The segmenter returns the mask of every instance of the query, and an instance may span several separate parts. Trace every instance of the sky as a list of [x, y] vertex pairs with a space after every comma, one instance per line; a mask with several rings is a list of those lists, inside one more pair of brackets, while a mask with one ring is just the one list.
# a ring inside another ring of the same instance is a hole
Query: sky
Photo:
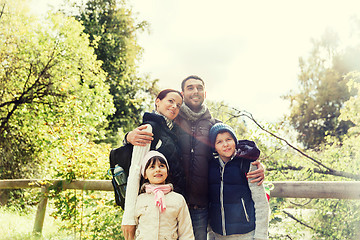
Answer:
[[[216, 1], [212, 0], [128, 0], [138, 21], [145, 20], [150, 23], [150, 33], [146, 32], [139, 34], [138, 41], [144, 51], [139, 63], [139, 75], [148, 74], [151, 79], [159, 79], [160, 88], [172, 88], [180, 90], [181, 80], [190, 75], [197, 75], [205, 81], [208, 100], [222, 101], [239, 110], [245, 110], [252, 113], [256, 120], [274, 122], [289, 112], [289, 102], [280, 98], [292, 90], [297, 91], [297, 76], [299, 72], [298, 62], [300, 57], [306, 57], [312, 47], [311, 39], [319, 39], [327, 28], [331, 28], [339, 33], [345, 42], [349, 31], [350, 23], [349, 19], [360, 8], [360, 2], [356, 0], [304, 0], [300, 1], [276, 0], [259, 0], [255, 1], [233, 0]], [[55, 0], [36, 0], [38, 10], [45, 4], [59, 2]]]

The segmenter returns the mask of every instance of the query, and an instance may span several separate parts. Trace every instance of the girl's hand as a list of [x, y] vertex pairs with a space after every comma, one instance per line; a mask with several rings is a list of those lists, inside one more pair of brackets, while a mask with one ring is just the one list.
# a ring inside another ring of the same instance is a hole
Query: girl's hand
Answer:
[[258, 161], [255, 161], [250, 164], [256, 165], [258, 168], [257, 170], [253, 171], [247, 173], [247, 178], [254, 178], [250, 181], [251, 183], [258, 182], [259, 187], [263, 182], [264, 180], [264, 168], [262, 164]]
[[135, 236], [136, 225], [121, 225], [121, 229], [123, 233], [123, 237], [124, 235], [125, 240], [133, 240]]

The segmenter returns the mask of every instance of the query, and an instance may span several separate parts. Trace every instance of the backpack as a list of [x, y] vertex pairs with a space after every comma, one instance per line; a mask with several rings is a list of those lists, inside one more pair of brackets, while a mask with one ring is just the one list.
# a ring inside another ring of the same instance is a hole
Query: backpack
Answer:
[[[125, 145], [111, 150], [109, 156], [110, 168], [108, 173], [112, 178], [111, 180], [114, 191], [115, 199], [116, 204], [124, 210], [125, 198], [126, 188], [127, 182], [127, 178], [129, 175], [129, 170], [130, 168], [133, 149], [133, 144], [127, 144]], [[154, 138], [151, 144], [150, 149], [154, 149], [157, 144], [159, 140], [159, 133], [155, 133], [153, 128]], [[115, 169], [118, 167], [123, 168], [117, 173]]]
[[[111, 150], [109, 155], [110, 167], [111, 174], [112, 178], [111, 180], [114, 191], [115, 197], [115, 201], [117, 205], [124, 209], [125, 197], [126, 186], [127, 182], [127, 178], [129, 174], [129, 170], [131, 163], [132, 153], [133, 149], [133, 145], [129, 144], [125, 145]], [[118, 176], [118, 174], [124, 174], [125, 179], [126, 180], [121, 182], [121, 186], [116, 179], [116, 177], [124, 177], [122, 176]], [[118, 173], [114, 174], [115, 166], [117, 165], [123, 169], [123, 172]]]

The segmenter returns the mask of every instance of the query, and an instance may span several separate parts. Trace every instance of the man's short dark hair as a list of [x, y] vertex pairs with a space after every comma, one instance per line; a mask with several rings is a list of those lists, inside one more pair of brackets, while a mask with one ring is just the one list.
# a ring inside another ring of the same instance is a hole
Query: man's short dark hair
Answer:
[[186, 81], [191, 79], [200, 80], [203, 84], [205, 87], [205, 84], [203, 80], [199, 77], [195, 75], [191, 75], [187, 77], [182, 81], [181, 86], [182, 91], [184, 91], [184, 89]]

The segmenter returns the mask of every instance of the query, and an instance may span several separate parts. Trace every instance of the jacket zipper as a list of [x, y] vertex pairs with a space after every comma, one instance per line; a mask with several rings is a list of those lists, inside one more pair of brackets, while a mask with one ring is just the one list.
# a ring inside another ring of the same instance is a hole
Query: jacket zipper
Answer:
[[195, 156], [194, 156], [195, 138], [195, 127], [193, 122], [192, 121], [191, 128], [190, 146], [190, 150], [189, 157], [190, 159], [188, 168], [189, 174], [190, 172], [189, 177], [186, 178], [186, 187], [188, 187], [190, 189], [192, 178], [191, 180], [191, 176], [194, 174], [192, 172], [194, 168], [194, 160]]
[[241, 199], [242, 203], [244, 210], [244, 211], [246, 218], [247, 222], [250, 222], [249, 218], [245, 205], [244, 199], [242, 197]]
[[221, 170], [221, 177], [220, 194], [221, 210], [222, 223], [222, 227], [223, 235], [226, 236], [227, 234], [226, 235], [225, 218], [224, 206], [223, 195], [223, 177], [226, 164], [225, 162], [225, 164]]
[[196, 128], [197, 127], [193, 126], [191, 128], [191, 146], [190, 144], [191, 150], [191, 160], [193, 161], [191, 161], [193, 164], [194, 160], [194, 155], [195, 139]]

